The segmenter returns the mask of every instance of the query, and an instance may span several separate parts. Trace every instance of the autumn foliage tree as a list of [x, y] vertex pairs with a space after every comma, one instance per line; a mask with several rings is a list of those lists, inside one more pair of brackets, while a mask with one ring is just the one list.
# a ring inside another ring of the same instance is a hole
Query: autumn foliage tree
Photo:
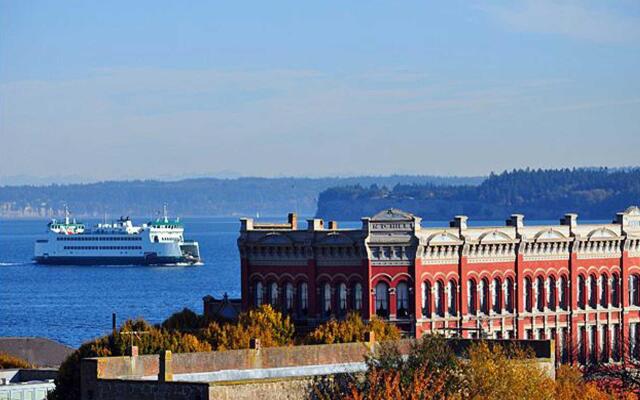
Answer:
[[262, 307], [240, 314], [237, 323], [231, 323], [221, 324], [217, 322], [212, 322], [204, 329], [200, 335], [201, 340], [205, 341], [211, 345], [215, 350], [228, 350], [249, 348], [251, 339], [254, 338], [259, 339], [262, 346], [267, 347], [272, 347], [288, 345], [292, 344], [295, 331], [294, 325], [289, 317], [284, 317], [280, 312], [275, 310], [269, 305], [262, 305]]
[[320, 325], [306, 336], [304, 342], [308, 344], [321, 344], [346, 343], [364, 341], [366, 332], [374, 332], [376, 341], [396, 340], [400, 338], [400, 330], [394, 325], [386, 322], [374, 316], [369, 322], [365, 322], [358, 313], [349, 313], [345, 319], [340, 321], [333, 319], [326, 322]]
[[32, 368], [31, 364], [27, 361], [21, 358], [13, 356], [4, 352], [0, 352], [0, 369], [19, 368]]
[[508, 352], [501, 345], [490, 346], [485, 342], [480, 342], [469, 349], [469, 360], [464, 365], [464, 377], [460, 395], [461, 398], [476, 399], [510, 399], [535, 400], [554, 399], [555, 393], [553, 380], [547, 373], [537, 366], [536, 361], [523, 351], [516, 348]]
[[368, 368], [363, 379], [349, 375], [339, 377], [334, 380], [320, 379], [314, 389], [314, 396], [323, 399], [357, 399], [361, 400], [386, 399], [446, 399], [454, 395], [461, 385], [459, 379], [462, 373], [461, 363], [441, 336], [428, 336], [413, 345], [408, 355], [404, 357], [393, 342], [381, 343], [376, 353], [367, 359]]
[[592, 382], [585, 381], [580, 370], [569, 367], [561, 367], [557, 372], [557, 377], [555, 381], [541, 369], [531, 355], [514, 346], [508, 348], [481, 342], [470, 347], [466, 356], [462, 358], [457, 357], [442, 336], [426, 336], [414, 344], [409, 353], [403, 357], [393, 343], [383, 344], [375, 355], [367, 361], [368, 369], [361, 379], [349, 375], [331, 380], [319, 379], [314, 388], [314, 397], [322, 399], [355, 399], [362, 400], [385, 399], [419, 399], [486, 400], [491, 399], [572, 400], [636, 399], [628, 395], [620, 394], [613, 395], [601, 390]]

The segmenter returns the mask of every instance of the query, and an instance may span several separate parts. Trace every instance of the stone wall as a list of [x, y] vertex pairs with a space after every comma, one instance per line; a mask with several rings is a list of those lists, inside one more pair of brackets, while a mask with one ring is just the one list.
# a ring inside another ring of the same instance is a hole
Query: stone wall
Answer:
[[[158, 399], [162, 398], [189, 399], [225, 398], [244, 399], [269, 398], [282, 399], [305, 398], [309, 391], [309, 384], [313, 378], [306, 376], [287, 376], [273, 379], [255, 379], [255, 371], [288, 367], [304, 367], [322, 366], [338, 373], [336, 366], [351, 363], [362, 363], [367, 355], [376, 350], [378, 343], [373, 342], [267, 348], [200, 353], [168, 354], [163, 362], [158, 355], [147, 355], [132, 357], [108, 357], [83, 359], [81, 365], [81, 386], [82, 398], [88, 400], [101, 399]], [[530, 350], [536, 357], [535, 362], [551, 376], [555, 376], [555, 355], [553, 341], [508, 341], [488, 340], [489, 345], [498, 344], [509, 346], [516, 344]], [[210, 378], [199, 382], [194, 379], [195, 375], [217, 371], [242, 371], [239, 379], [214, 382]], [[464, 356], [465, 351], [475, 340], [451, 339], [449, 343], [457, 354]], [[406, 354], [414, 340], [406, 339], [397, 342], [400, 352]], [[160, 362], [164, 367], [164, 373], [160, 373]], [[193, 373], [194, 377], [184, 376]]]
[[285, 400], [291, 400], [306, 399], [311, 392], [315, 380], [312, 378], [298, 378], [294, 379], [264, 380], [244, 382], [235, 382], [211, 385], [209, 389], [209, 398], [219, 400], [249, 400], [262, 399]]
[[134, 380], [119, 380], [105, 379], [100, 381], [99, 387], [82, 392], [83, 399], [92, 400], [124, 400], [128, 399], [145, 400], [159, 400], [163, 399], [182, 400], [206, 400], [210, 398], [217, 398], [209, 396], [209, 384], [205, 383], [177, 382], [165, 382]]

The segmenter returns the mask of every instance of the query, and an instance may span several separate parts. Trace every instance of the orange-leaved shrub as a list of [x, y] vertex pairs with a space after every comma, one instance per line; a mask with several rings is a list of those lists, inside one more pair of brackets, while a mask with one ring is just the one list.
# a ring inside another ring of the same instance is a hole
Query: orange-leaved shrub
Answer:
[[344, 343], [356, 342], [365, 340], [365, 334], [370, 331], [374, 333], [376, 341], [381, 341], [396, 340], [400, 338], [400, 330], [394, 325], [386, 322], [374, 316], [369, 322], [364, 322], [360, 315], [356, 313], [351, 313], [343, 320], [339, 320], [332, 319], [320, 325], [305, 337], [304, 342], [308, 344], [321, 344]]
[[269, 305], [263, 305], [256, 309], [240, 314], [236, 323], [223, 323], [213, 322], [203, 329], [199, 335], [200, 339], [210, 344], [213, 349], [218, 350], [244, 349], [249, 348], [251, 339], [259, 339], [262, 347], [270, 347], [283, 346], [292, 344], [295, 331], [293, 323], [289, 317], [284, 317], [281, 312], [275, 310]]
[[0, 369], [21, 368], [30, 368], [33, 366], [29, 362], [21, 358], [2, 352], [0, 352]]

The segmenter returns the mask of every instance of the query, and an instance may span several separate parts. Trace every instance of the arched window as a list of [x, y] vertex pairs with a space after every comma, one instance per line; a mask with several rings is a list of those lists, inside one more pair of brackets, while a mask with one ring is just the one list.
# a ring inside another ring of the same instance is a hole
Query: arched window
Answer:
[[584, 276], [580, 275], [578, 277], [578, 286], [577, 290], [578, 302], [578, 307], [582, 309], [586, 308], [585, 307], [585, 297], [586, 293], [585, 282]]
[[339, 302], [339, 311], [341, 315], [345, 314], [347, 310], [347, 287], [345, 283], [344, 282], [339, 284], [338, 298]]
[[362, 310], [363, 297], [362, 295], [363, 293], [362, 284], [358, 282], [354, 286], [353, 293], [354, 297], [353, 302], [354, 306], [353, 306], [355, 310]]
[[599, 298], [600, 306], [604, 308], [608, 307], [609, 303], [608, 298], [608, 277], [605, 275], [601, 275], [599, 278]]
[[323, 293], [323, 312], [325, 316], [329, 316], [331, 313], [331, 287], [329, 283], [325, 283], [323, 286], [322, 295]]
[[435, 287], [435, 296], [434, 301], [435, 299], [436, 314], [439, 316], [443, 317], [444, 315], [444, 286], [442, 282], [443, 281], [437, 281]]
[[554, 277], [550, 275], [547, 279], [547, 283], [548, 289], [546, 295], [547, 308], [554, 311], [556, 310], [556, 281]]
[[544, 280], [540, 275], [536, 280], [536, 307], [538, 311], [544, 311]]
[[255, 283], [254, 296], [254, 304], [256, 307], [260, 307], [264, 302], [264, 291], [262, 282], [258, 281]]
[[272, 282], [269, 287], [270, 291], [270, 303], [275, 309], [278, 305], [278, 285], [276, 282]]
[[396, 288], [397, 315], [398, 318], [406, 318], [409, 314], [409, 302], [408, 287], [406, 282], [399, 282]]
[[469, 278], [467, 285], [468, 312], [471, 314], [477, 314], [477, 289], [475, 281]]
[[422, 288], [421, 292], [422, 296], [422, 315], [425, 317], [431, 317], [431, 285], [427, 280], [422, 283]]
[[596, 308], [597, 304], [596, 300], [597, 286], [597, 281], [596, 277], [593, 274], [589, 276], [588, 295], [588, 299], [589, 307], [594, 308]]
[[485, 314], [489, 314], [489, 283], [487, 279], [483, 278], [480, 282], [480, 311]]
[[514, 305], [513, 296], [514, 288], [513, 279], [509, 277], [506, 281], [505, 293], [504, 294], [505, 303], [505, 307], [508, 313], [513, 313], [514, 309]]
[[301, 282], [298, 286], [298, 293], [299, 299], [298, 300], [299, 313], [302, 315], [307, 315], [308, 311], [308, 286], [306, 282]]
[[381, 317], [387, 318], [389, 314], [389, 286], [384, 282], [379, 282], [376, 286], [375, 290], [376, 298], [376, 314]]
[[559, 285], [559, 304], [561, 309], [563, 310], [567, 310], [568, 306], [568, 296], [567, 280], [566, 276], [562, 275], [560, 278]]
[[457, 315], [456, 299], [457, 297], [457, 285], [456, 283], [453, 279], [449, 281], [448, 286], [448, 313], [451, 315]]
[[639, 286], [638, 288], [640, 281], [638, 275], [634, 275], [629, 276], [629, 304], [634, 306], [638, 306], [639, 304], [639, 290], [638, 292]]
[[524, 281], [524, 288], [523, 292], [525, 309], [528, 313], [532, 311], [532, 283], [531, 278], [527, 277], [526, 277]]
[[502, 307], [501, 295], [502, 291], [502, 284], [500, 279], [496, 277], [493, 279], [492, 286], [492, 308], [495, 313], [500, 314]]
[[289, 314], [293, 312], [294, 302], [294, 290], [292, 282], [288, 282], [285, 287], [285, 304], [286, 310]]
[[620, 281], [618, 275], [614, 273], [612, 276], [612, 288], [611, 286], [612, 294], [612, 306], [615, 307], [619, 307], [620, 305]]

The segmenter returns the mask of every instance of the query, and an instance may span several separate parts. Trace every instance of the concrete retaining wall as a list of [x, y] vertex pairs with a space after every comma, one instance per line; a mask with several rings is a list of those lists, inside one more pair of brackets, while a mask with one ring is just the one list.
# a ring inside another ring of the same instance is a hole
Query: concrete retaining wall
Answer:
[[[317, 371], [322, 375], [345, 372], [333, 367], [337, 365], [361, 365], [365, 358], [379, 345], [373, 342], [328, 345], [296, 346], [200, 353], [167, 354], [164, 371], [160, 373], [160, 357], [156, 355], [146, 355], [134, 357], [108, 357], [83, 359], [81, 366], [82, 399], [109, 399], [210, 398], [231, 398], [242, 399], [269, 398], [284, 399], [305, 397], [300, 395], [311, 378], [300, 373], [282, 373], [288, 371], [304, 370]], [[555, 377], [555, 364], [554, 343], [550, 341], [508, 341], [488, 340], [488, 344], [518, 345], [527, 349], [535, 355], [535, 362], [551, 376]], [[474, 340], [452, 340], [448, 341], [457, 354], [462, 356]], [[407, 354], [414, 340], [409, 339], [396, 342], [401, 353]], [[115, 397], [110, 393], [118, 393]]]

